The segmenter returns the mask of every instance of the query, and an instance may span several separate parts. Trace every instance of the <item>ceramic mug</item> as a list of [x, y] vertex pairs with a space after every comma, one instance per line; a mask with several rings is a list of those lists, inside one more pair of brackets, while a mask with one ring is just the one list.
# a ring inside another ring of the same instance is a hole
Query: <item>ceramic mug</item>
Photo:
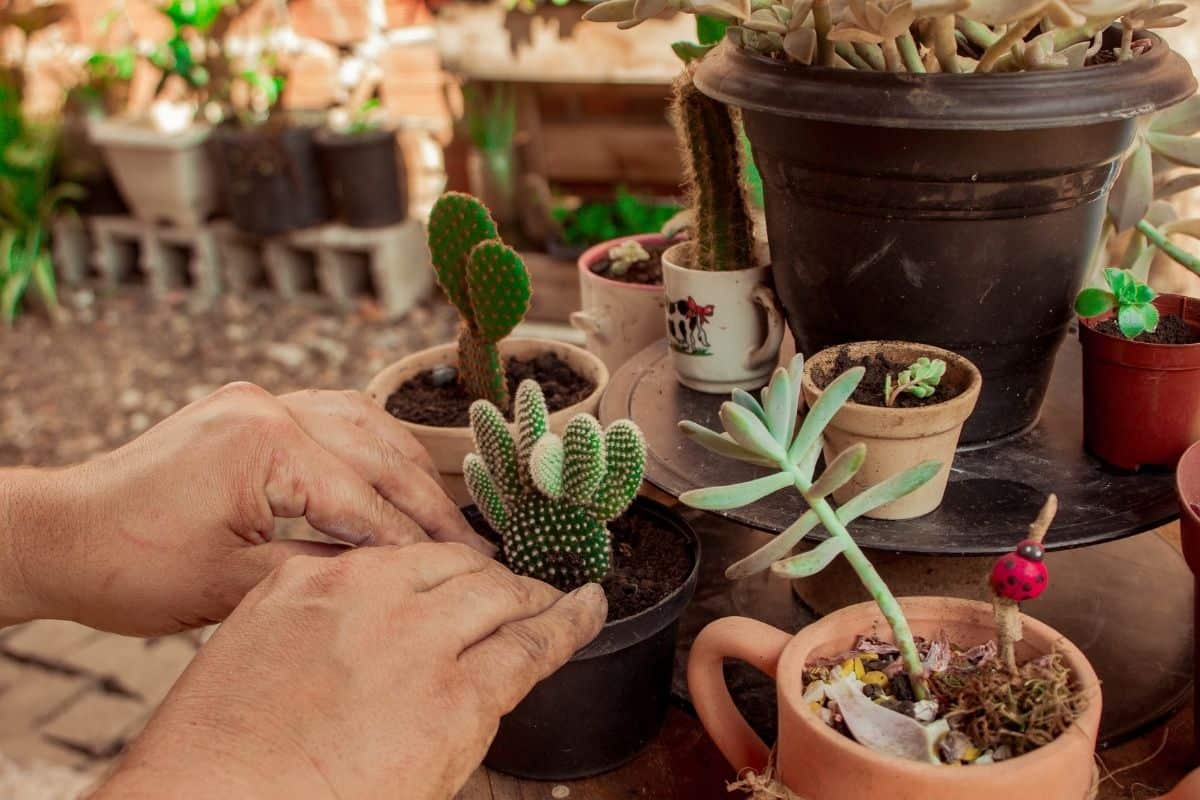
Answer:
[[[585, 252], [578, 261], [582, 309], [569, 315], [571, 325], [585, 334], [587, 350], [597, 355], [612, 372], [645, 348], [663, 337], [662, 314], [664, 303], [662, 285], [633, 284], [614, 280], [595, 274], [590, 267], [626, 238], [598, 244]], [[646, 246], [665, 246], [669, 240], [657, 233], [627, 237]]]
[[691, 269], [683, 265], [692, 263], [693, 242], [682, 242], [667, 250], [663, 257], [667, 335], [673, 366], [681, 383], [690, 388], [710, 394], [726, 394], [735, 388], [756, 389], [766, 384], [777, 363], [784, 330], [784, 320], [771, 285], [769, 265], [739, 270], [709, 271]]

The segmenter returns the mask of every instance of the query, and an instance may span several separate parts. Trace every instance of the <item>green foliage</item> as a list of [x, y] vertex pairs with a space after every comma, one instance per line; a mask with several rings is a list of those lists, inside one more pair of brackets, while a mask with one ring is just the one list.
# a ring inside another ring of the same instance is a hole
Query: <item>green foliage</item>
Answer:
[[557, 206], [552, 211], [554, 219], [559, 223], [565, 244], [576, 246], [587, 246], [632, 235], [656, 232], [680, 210], [677, 205], [643, 200], [620, 185], [617, 189], [614, 200], [607, 202], [587, 202], [575, 208]]
[[157, 6], [158, 11], [172, 24], [172, 34], [164, 43], [149, 54], [148, 59], [167, 75], [176, 75], [195, 91], [209, 86], [213, 71], [208, 64], [208, 36], [226, 11], [236, 6], [239, 0], [171, 0]]
[[471, 397], [488, 400], [502, 408], [509, 407], [507, 381], [496, 344], [519, 324], [528, 310], [532, 293], [529, 274], [518, 254], [500, 240], [495, 224], [485, 206], [476, 198], [460, 193], [447, 193], [438, 200], [431, 213], [428, 229], [428, 242], [437, 279], [448, 299], [458, 310], [463, 320], [459, 336], [459, 364], [462, 381]]
[[906, 392], [923, 399], [933, 396], [948, 366], [942, 359], [931, 359], [921, 356], [917, 361], [901, 372], [894, 382], [890, 374], [885, 377], [884, 397], [886, 406], [894, 406], [900, 395]]
[[540, 387], [531, 380], [519, 385], [513, 409], [517, 433], [515, 440], [499, 408], [484, 400], [476, 401], [469, 410], [476, 451], [465, 458], [463, 469], [467, 488], [490, 526], [501, 536], [507, 565], [519, 574], [538, 578], [566, 592], [606, 576], [611, 569], [611, 538], [605, 524], [625, 512], [634, 499], [641, 484], [645, 466], [645, 442], [637, 426], [627, 420], [616, 421], [605, 431], [591, 415], [581, 414], [569, 421], [561, 437], [550, 432], [547, 408]]
[[[866, 372], [859, 366], [839, 376], [827, 387], [796, 430], [803, 359], [798, 355], [786, 369], [778, 369], [758, 400], [746, 392], [737, 392], [721, 409], [722, 434], [685, 420], [679, 426], [697, 445], [724, 457], [771, 468], [772, 473], [740, 484], [707, 488], [684, 493], [679, 499], [687, 505], [708, 510], [727, 510], [745, 506], [791, 485], [810, 507], [792, 526], [754, 554], [731, 566], [726, 573], [729, 578], [743, 578], [769, 568], [775, 573], [791, 579], [814, 575], [840, 555], [846, 558], [890, 624], [907, 671], [919, 695], [925, 693], [924, 672], [909, 626], [894, 596], [845, 527], [860, 515], [903, 497], [928, 482], [941, 470], [941, 463], [925, 462], [866, 490], [835, 510], [827, 498], [857, 475], [866, 458], [866, 445], [854, 444], [830, 461], [822, 475], [814, 478], [826, 426], [850, 398]], [[818, 525], [823, 526], [830, 538], [807, 553], [788, 558], [793, 548]]]
[[378, 115], [381, 103], [378, 97], [371, 97], [351, 112], [349, 124], [346, 132], [351, 135], [360, 135], [378, 130], [380, 126]]
[[1117, 322], [1122, 334], [1128, 339], [1135, 339], [1142, 334], [1156, 330], [1160, 315], [1153, 302], [1157, 295], [1149, 286], [1139, 281], [1128, 271], [1109, 267], [1103, 272], [1109, 291], [1097, 288], [1086, 288], [1076, 297], [1075, 310], [1081, 317], [1088, 318], [1099, 316], [1115, 309], [1117, 313]]

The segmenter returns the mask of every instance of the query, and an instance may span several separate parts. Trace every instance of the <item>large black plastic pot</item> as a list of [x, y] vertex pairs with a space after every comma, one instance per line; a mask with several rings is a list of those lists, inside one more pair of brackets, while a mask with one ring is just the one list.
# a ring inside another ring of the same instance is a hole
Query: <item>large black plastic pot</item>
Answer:
[[[660, 528], [679, 531], [692, 543], [694, 564], [685, 582], [662, 602], [635, 616], [607, 623], [597, 638], [555, 674], [538, 684], [516, 708], [503, 718], [484, 763], [489, 768], [523, 778], [542, 780], [570, 780], [603, 773], [630, 761], [656, 736], [669, 707], [679, 618], [694, 594], [699, 577], [700, 543], [691, 527], [675, 512], [658, 503], [639, 496], [629, 512], [651, 519]], [[486, 525], [473, 507], [465, 510], [469, 521], [482, 530]]]
[[317, 121], [294, 117], [280, 117], [252, 127], [230, 122], [217, 128], [213, 135], [212, 146], [228, 210], [234, 224], [239, 230], [254, 235], [269, 236], [319, 224], [330, 219], [329, 205], [318, 166], [314, 137]]
[[776, 286], [800, 350], [810, 354], [834, 344], [863, 340], [907, 340], [951, 349], [978, 365], [985, 379], [978, 407], [966, 425], [962, 441], [975, 444], [1019, 431], [1036, 421], [1058, 348], [1073, 318], [1072, 304], [1098, 242], [1108, 190], [1136, 130], [1136, 117], [1187, 98], [1197, 85], [1188, 64], [1158, 37], [1145, 34], [1154, 44], [1138, 59], [1071, 70], [981, 75], [875, 73], [786, 64], [742, 51], [729, 41], [704, 60], [694, 80], [705, 94], [740, 108], [764, 184], [767, 222]]
[[403, 222], [407, 215], [408, 201], [404, 164], [399, 155], [395, 131], [381, 130], [350, 134], [321, 130], [317, 136], [322, 168], [336, 216], [347, 225], [359, 228], [376, 228]]

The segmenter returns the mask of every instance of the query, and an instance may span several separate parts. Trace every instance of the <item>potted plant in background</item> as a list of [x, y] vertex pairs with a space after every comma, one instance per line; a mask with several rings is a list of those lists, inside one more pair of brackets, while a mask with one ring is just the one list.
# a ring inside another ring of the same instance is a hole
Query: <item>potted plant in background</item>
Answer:
[[1084, 435], [1086, 448], [1107, 464], [1131, 471], [1143, 466], [1164, 466], [1173, 468], [1186, 449], [1200, 438], [1200, 300], [1179, 295], [1158, 295], [1126, 270], [1110, 268], [1104, 272], [1109, 289], [1087, 288], [1080, 293], [1075, 304], [1080, 317], [1079, 334], [1083, 349]]
[[770, 266], [758, 266], [753, 227], [744, 186], [739, 128], [725, 106], [700, 92], [693, 81], [694, 66], [687, 66], [675, 84], [671, 115], [682, 151], [689, 208], [693, 216], [693, 239], [674, 245], [663, 254], [667, 333], [672, 363], [681, 384], [708, 393], [728, 393], [732, 388], [752, 389], [764, 385], [776, 364], [783, 333], [783, 321], [771, 287]]
[[[751, 482], [686, 492], [680, 501], [702, 509], [733, 509], [792, 486], [810, 507], [789, 530], [726, 572], [732, 578], [767, 570], [789, 578], [809, 577], [843, 555], [876, 602], [851, 606], [821, 619], [792, 636], [753, 619], [729, 618], [712, 623], [694, 642], [688, 670], [689, 691], [703, 724], [734, 768], [751, 770], [750, 786], [791, 791], [802, 797], [850, 798], [885, 791], [891, 800], [1002, 800], [1035, 789], [1040, 798], [1084, 798], [1092, 785], [1094, 747], [1099, 725], [1101, 700], [1097, 676], [1081, 652], [1050, 627], [1017, 614], [1015, 602], [1038, 595], [1046, 584], [1040, 543], [1053, 509], [1039, 516], [1028, 541], [996, 565], [992, 583], [1001, 594], [995, 609], [983, 603], [949, 598], [895, 598], [846, 528], [856, 517], [900, 498], [929, 481], [943, 466], [927, 461], [863, 491], [835, 509], [826, 498], [851, 480], [864, 463], [868, 447], [858, 442], [831, 459], [821, 476], [814, 476], [824, 430], [858, 386], [866, 371], [858, 366], [835, 379], [796, 428], [802, 360], [799, 356], [786, 369], [778, 369], [757, 410], [735, 400], [721, 406], [722, 434], [685, 421], [680, 426], [699, 444], [720, 455], [768, 467], [773, 471]], [[773, 758], [736, 709], [726, 687], [722, 665], [726, 658], [740, 658], [778, 679], [779, 735]], [[792, 547], [819, 525], [828, 537], [809, 552], [789, 557]], [[1032, 584], [1023, 585], [1027, 561]], [[1012, 644], [1013, 661], [1002, 658]]]
[[102, 154], [89, 135], [90, 120], [119, 115], [127, 106], [130, 86], [138, 57], [131, 45], [91, 55], [84, 65], [79, 82], [68, 91], [63, 109], [62, 128], [59, 156], [59, 174], [62, 179], [82, 187], [86, 195], [78, 207], [81, 213], [93, 215], [116, 215], [128, 212]]
[[285, 112], [280, 108], [286, 82], [286, 65], [278, 52], [258, 55], [255, 63], [235, 72], [228, 90], [232, 116], [215, 129], [213, 136], [217, 167], [221, 177], [227, 208], [234, 224], [239, 230], [253, 235], [270, 236], [323, 223], [329, 218], [328, 202], [317, 164], [314, 135], [320, 116]]
[[514, 711], [503, 718], [485, 761], [488, 767], [523, 777], [561, 780], [579, 778], [609, 770], [634, 757], [656, 735], [669, 705], [678, 620], [696, 590], [700, 552], [698, 539], [677, 513], [637, 496], [645, 466], [645, 444], [638, 427], [628, 420], [615, 421], [605, 431], [591, 415], [577, 414], [555, 436], [541, 389], [532, 381], [524, 381], [515, 392], [517, 428], [515, 437], [498, 407], [486, 401], [475, 402], [470, 413], [476, 449], [462, 464], [466, 482], [483, 522], [502, 544], [504, 562], [518, 574], [540, 579], [568, 592], [590, 582], [602, 583], [609, 600], [609, 620], [597, 638], [554, 675], [536, 686]]
[[408, 214], [408, 194], [405, 168], [397, 146], [396, 134], [381, 118], [380, 102], [375, 96], [357, 103], [349, 113], [342, 114], [345, 118], [318, 133], [317, 139], [322, 170], [338, 217], [344, 224], [357, 228], [377, 228], [404, 222]]
[[511, 407], [511, 392], [523, 379], [533, 379], [542, 386], [551, 410], [550, 425], [559, 432], [573, 414], [595, 411], [609, 377], [602, 360], [580, 348], [552, 340], [506, 338], [523, 318], [529, 307], [531, 292], [529, 275], [517, 253], [500, 241], [495, 222], [481, 201], [460, 193], [446, 193], [435, 203], [428, 225], [429, 246], [439, 285], [462, 317], [458, 341], [410, 354], [382, 371], [370, 383], [366, 392], [409, 428], [431, 454], [440, 472], [458, 473], [472, 444], [467, 412], [472, 402], [483, 398], [508, 411]]
[[[996, 439], [1029, 427], [1038, 414], [1057, 350], [1072, 320], [1071, 303], [1084, 281], [1104, 221], [1106, 192], [1137, 130], [1136, 116], [1181, 101], [1196, 89], [1190, 67], [1158, 37], [1137, 27], [1172, 23], [1173, 18], [1148, 19], [1145, 0], [1071, 0], [924, 2], [854, 0], [834, 19], [835, 4], [820, 0], [770, 5], [683, 0], [672, 8], [731, 20], [728, 40], [702, 57], [694, 81], [708, 95], [739, 108], [763, 179], [775, 282], [800, 351], [811, 353], [847, 341], [902, 339], [934, 344], [964, 355], [978, 366], [987, 380], [977, 410], [963, 433], [968, 443]], [[586, 18], [632, 25], [662, 9], [664, 4], [609, 0], [589, 11]]]
[[853, 444], [865, 443], [868, 455], [857, 475], [833, 495], [841, 503], [882, 480], [932, 458], [943, 465], [939, 473], [920, 489], [866, 515], [881, 519], [908, 519], [929, 513], [941, 505], [962, 428], [976, 406], [983, 382], [979, 370], [964, 357], [939, 348], [904, 342], [864, 342], [828, 348], [809, 359], [804, 370], [803, 393], [809, 405], [815, 404], [830, 383], [853, 366], [861, 366], [867, 371], [852, 396], [825, 429], [825, 453], [828, 461]]
[[516, 154], [514, 144], [517, 127], [516, 94], [512, 85], [505, 83], [484, 84], [469, 81], [462, 86], [463, 102], [462, 126], [471, 145], [467, 161], [468, 178], [472, 193], [479, 197], [503, 226], [512, 226], [518, 219]]
[[171, 22], [171, 37], [148, 57], [163, 73], [157, 98], [150, 110], [149, 118], [93, 120], [89, 129], [94, 142], [101, 148], [124, 198], [136, 217], [151, 222], [163, 221], [191, 228], [203, 223], [218, 209], [220, 200], [219, 182], [205, 148], [213, 126], [202, 119], [209, 98], [219, 94], [226, 78], [223, 60], [216, 45], [231, 17], [225, 12], [238, 0], [174, 0], [155, 7]]

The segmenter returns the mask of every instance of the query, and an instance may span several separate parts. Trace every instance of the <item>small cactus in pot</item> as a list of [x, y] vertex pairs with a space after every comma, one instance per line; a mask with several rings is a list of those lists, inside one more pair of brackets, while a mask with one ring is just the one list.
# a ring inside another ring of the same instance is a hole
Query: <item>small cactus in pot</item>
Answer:
[[607, 576], [611, 567], [611, 537], [606, 524], [623, 514], [635, 499], [645, 470], [645, 443], [639, 428], [629, 420], [619, 420], [604, 430], [592, 415], [579, 414], [568, 423], [560, 437], [549, 430], [546, 402], [538, 383], [526, 380], [518, 387], [514, 402], [515, 438], [498, 407], [486, 400], [475, 401], [469, 413], [477, 452], [467, 455], [462, 468], [468, 490], [489, 525], [500, 535], [507, 564], [517, 573], [542, 580], [566, 591]]

